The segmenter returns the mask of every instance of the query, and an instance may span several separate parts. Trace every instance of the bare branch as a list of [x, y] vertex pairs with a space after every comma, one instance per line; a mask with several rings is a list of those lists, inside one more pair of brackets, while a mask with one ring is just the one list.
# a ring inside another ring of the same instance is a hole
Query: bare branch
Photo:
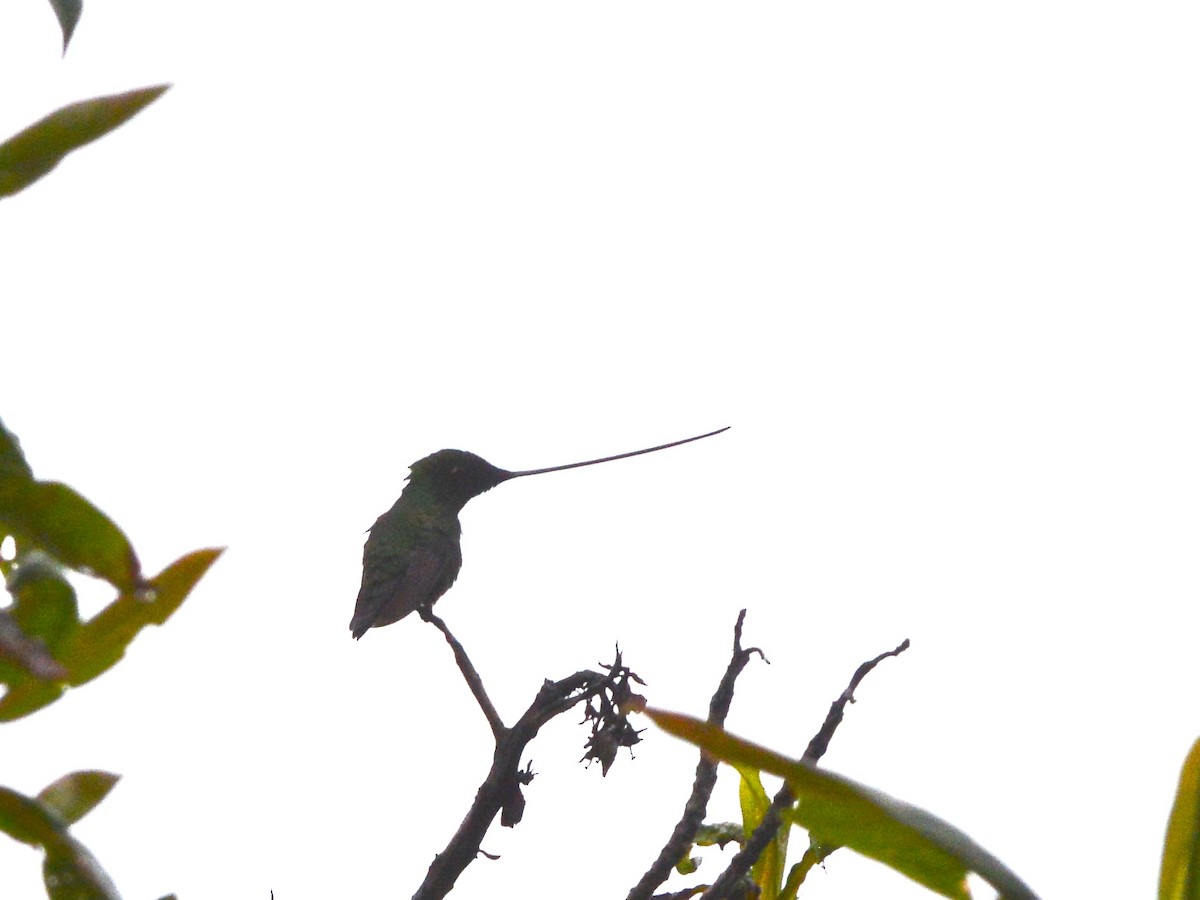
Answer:
[[444, 850], [435, 857], [422, 884], [413, 896], [413, 900], [439, 900], [447, 895], [463, 871], [480, 854], [480, 845], [495, 817], [500, 813], [502, 825], [512, 827], [521, 820], [524, 807], [522, 787], [531, 782], [535, 774], [529, 769], [520, 769], [520, 760], [528, 743], [535, 737], [542, 726], [558, 715], [603, 693], [611, 694], [609, 706], [615, 710], [629, 693], [628, 681], [637, 677], [621, 664], [619, 654], [616, 663], [605, 672], [581, 671], [556, 682], [545, 681], [531, 705], [516, 723], [498, 734], [492, 765], [461, 825]]
[[[702, 896], [702, 900], [728, 900], [736, 895], [740, 882], [774, 838], [781, 824], [783, 811], [791, 807], [796, 797], [785, 783], [776, 794], [762, 821], [724, 871]], [[899, 646], [864, 663], [858, 667], [845, 691], [834, 701], [823, 725], [810, 742], [802, 760], [815, 765], [828, 748], [829, 743], [842, 720], [846, 704], [853, 701], [853, 693], [865, 676], [884, 659], [904, 652], [910, 645], [906, 638]], [[822, 848], [821, 861], [837, 848]], [[809, 867], [817, 861], [810, 860]]]
[[[692, 790], [680, 819], [655, 861], [628, 894], [626, 900], [647, 900], [669, 876], [671, 871], [691, 846], [707, 811], [707, 804], [717, 779], [718, 763], [702, 752], [697, 766]], [[736, 679], [747, 664], [752, 655], [756, 653], [766, 661], [765, 657], [758, 648], [743, 649], [741, 645], [742, 630], [746, 609], [739, 612], [734, 632], [733, 654], [725, 673], [710, 702], [708, 723], [723, 726], [732, 702]]]
[[859, 666], [846, 689], [833, 703], [821, 728], [810, 742], [802, 758], [805, 762], [816, 763], [827, 750], [834, 733], [844, 717], [844, 711], [847, 704], [855, 702], [853, 694], [863, 679], [885, 658], [897, 656], [910, 647], [910, 640], [906, 639], [893, 650], [881, 654]]
[[457, 663], [471, 691], [487, 719], [495, 739], [499, 741], [507, 730], [498, 713], [487, 694], [480, 677], [467, 656], [461, 644], [452, 634], [441, 618], [434, 614], [429, 606], [424, 606], [419, 609], [419, 613], [424, 620], [436, 626], [442, 633], [453, 651]]

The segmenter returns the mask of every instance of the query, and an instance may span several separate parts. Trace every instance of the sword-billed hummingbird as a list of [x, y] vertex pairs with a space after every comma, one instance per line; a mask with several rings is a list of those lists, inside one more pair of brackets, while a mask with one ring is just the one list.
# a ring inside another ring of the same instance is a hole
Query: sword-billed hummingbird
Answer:
[[394, 623], [421, 607], [430, 607], [453, 585], [461, 567], [461, 526], [457, 515], [470, 499], [510, 479], [602, 463], [670, 448], [721, 433], [729, 427], [709, 433], [645, 449], [577, 463], [516, 472], [500, 469], [473, 453], [452, 449], [442, 449], [412, 464], [402, 496], [372, 525], [364, 550], [362, 582], [350, 628], [356, 640], [369, 629]]

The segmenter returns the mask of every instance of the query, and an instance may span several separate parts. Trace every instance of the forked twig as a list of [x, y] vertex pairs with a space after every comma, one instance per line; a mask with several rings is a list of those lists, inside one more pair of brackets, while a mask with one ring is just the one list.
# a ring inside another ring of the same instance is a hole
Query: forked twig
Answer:
[[[735, 895], [740, 883], [774, 838], [782, 823], [782, 812], [793, 805], [796, 798], [785, 782], [777, 793], [759, 825], [722, 873], [702, 896], [702, 900], [728, 900]], [[845, 705], [854, 701], [853, 693], [865, 676], [886, 658], [896, 656], [908, 649], [910, 642], [906, 639], [899, 646], [859, 665], [848, 686], [832, 704], [824, 722], [809, 744], [801, 761], [815, 765], [828, 749], [828, 745], [844, 716]], [[822, 860], [837, 848], [820, 848]], [[815, 863], [815, 859], [808, 859], [809, 867]]]
[[[667, 879], [671, 871], [691, 846], [707, 812], [707, 804], [717, 779], [718, 764], [716, 760], [702, 752], [697, 766], [692, 790], [680, 819], [655, 861], [628, 894], [626, 900], [648, 900], [656, 889]], [[742, 631], [746, 610], [742, 609], [738, 616], [734, 632], [733, 654], [719, 685], [711, 700], [707, 722], [714, 725], [723, 726], [731, 705], [736, 680], [754, 653], [767, 660], [759, 648], [741, 648]]]
[[625, 720], [624, 706], [632, 694], [629, 682], [641, 680], [622, 664], [619, 650], [614, 663], [602, 672], [583, 670], [558, 681], [545, 681], [531, 705], [511, 728], [505, 727], [483, 688], [481, 680], [460, 645], [440, 619], [426, 610], [421, 614], [439, 628], [455, 652], [456, 660], [491, 726], [496, 740], [492, 765], [461, 825], [443, 850], [435, 858], [412, 900], [439, 900], [448, 894], [465, 868], [481, 854], [481, 844], [493, 820], [500, 814], [501, 824], [510, 828], [522, 820], [525, 802], [522, 790], [535, 777], [531, 769], [519, 767], [525, 748], [548, 721], [582, 702], [589, 704], [586, 718], [592, 721], [592, 734], [586, 758], [600, 758], [605, 771], [619, 746], [631, 746], [639, 738]]

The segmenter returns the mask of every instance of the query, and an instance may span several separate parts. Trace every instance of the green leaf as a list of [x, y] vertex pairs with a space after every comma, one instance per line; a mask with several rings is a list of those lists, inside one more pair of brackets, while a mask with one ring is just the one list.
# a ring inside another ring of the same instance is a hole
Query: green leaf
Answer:
[[10, 721], [23, 717], [59, 699], [68, 685], [77, 686], [93, 679], [120, 660], [129, 644], [145, 626], [162, 624], [179, 606], [222, 551], [209, 549], [194, 552], [178, 560], [156, 577], [131, 593], [124, 593], [92, 619], [82, 625], [78, 620], [73, 590], [45, 560], [29, 562], [24, 557], [14, 576], [16, 604], [10, 614], [27, 634], [43, 640], [59, 664], [66, 668], [65, 684], [41, 681], [0, 657], [0, 681], [10, 687], [0, 700], [0, 721]]
[[73, 824], [89, 812], [105, 798], [119, 779], [119, 775], [95, 770], [85, 770], [65, 775], [43, 789], [37, 796], [38, 801], [67, 824]]
[[5, 787], [0, 787], [0, 831], [4, 832], [17, 841], [34, 846], [42, 846], [55, 843], [65, 828], [51, 813], [35, 800]]
[[27, 549], [31, 546], [43, 549], [68, 567], [103, 578], [121, 590], [130, 590], [139, 585], [140, 567], [134, 550], [123, 532], [102, 512], [68, 486], [54, 482], [40, 482], [21, 477], [0, 477], [0, 523]]
[[221, 553], [221, 549], [207, 549], [194, 552], [178, 560], [134, 593], [123, 593], [118, 599], [76, 630], [65, 643], [57, 658], [70, 670], [70, 685], [80, 685], [96, 677], [122, 658], [128, 645], [143, 627], [163, 623], [182, 603], [195, 585]]
[[46, 856], [43, 867], [44, 880], [50, 900], [120, 900], [119, 894], [110, 879], [89, 851], [71, 835], [65, 823], [39, 801], [4, 787], [0, 787], [0, 829], [19, 841], [44, 849]]
[[[802, 856], [801, 860], [790, 868], [785, 882], [780, 894], [781, 900], [796, 900], [799, 890], [812, 868], [823, 863], [825, 859], [839, 848], [835, 845], [823, 845], [810, 836], [810, 845]], [[794, 821], [789, 811], [789, 820]]]
[[109, 96], [99, 97], [65, 106], [35, 123], [0, 145], [0, 197], [16, 194], [55, 168], [68, 153], [93, 141], [117, 128], [164, 93], [170, 85], [159, 85]]
[[85, 847], [72, 839], [69, 850], [58, 849], [47, 852], [43, 865], [43, 879], [50, 900], [121, 900], [118, 891], [98, 862]]
[[1158, 900], [1197, 900], [1200, 896], [1200, 739], [1193, 745], [1183, 765], [1176, 796], [1168, 822], [1161, 867]]
[[74, 590], [59, 567], [51, 557], [39, 551], [31, 551], [19, 557], [7, 585], [15, 603], [9, 614], [26, 635], [41, 640], [52, 653], [58, 649], [68, 634], [79, 626], [78, 607]]
[[[776, 900], [783, 883], [790, 824], [782, 822], [775, 836], [752, 867], [751, 877], [760, 890], [760, 900]], [[771, 799], [766, 793], [757, 770], [746, 766], [734, 765], [741, 776], [739, 792], [745, 834], [749, 836], [760, 826], [771, 805]]]
[[54, 677], [46, 680], [29, 671], [27, 667], [6, 659], [0, 653], [0, 683], [9, 686], [0, 701], [0, 721], [16, 719], [57, 700], [65, 690], [64, 682], [70, 675], [55, 655], [62, 642], [79, 623], [74, 591], [52, 560], [36, 550], [20, 558], [9, 579], [8, 586], [14, 602], [7, 615], [26, 640], [39, 646], [58, 669], [43, 673]]
[[11, 476], [17, 476], [32, 479], [32, 471], [25, 459], [18, 440], [15, 435], [8, 431], [0, 420], [0, 477]]
[[823, 844], [841, 844], [887, 865], [941, 895], [959, 900], [970, 900], [966, 876], [974, 871], [1008, 900], [1036, 900], [1036, 895], [1009, 869], [960, 830], [929, 813], [839, 775], [811, 766], [731, 735], [703, 721], [683, 715], [647, 708], [644, 712], [663, 729], [706, 750], [721, 760], [784, 777], [799, 802], [793, 809], [793, 818]]
[[703, 823], [697, 830], [693, 842], [694, 846], [718, 846], [722, 848], [727, 844], [731, 842], [742, 844], [745, 838], [745, 832], [742, 825], [730, 822], [722, 822], [718, 823]]
[[54, 702], [62, 696], [66, 689], [63, 684], [47, 682], [30, 679], [16, 684], [12, 684], [0, 700], [0, 721], [12, 721], [25, 716]]
[[139, 585], [140, 568], [131, 544], [121, 530], [102, 512], [71, 488], [61, 483], [36, 481], [15, 437], [0, 424], [0, 536], [11, 535], [17, 539], [19, 555], [38, 549], [48, 552], [66, 566], [104, 578], [120, 590], [130, 590]]
[[762, 784], [758, 770], [744, 766], [735, 766], [741, 777], [739, 788], [739, 799], [743, 820], [743, 827], [746, 835], [750, 835], [761, 823], [771, 803]]
[[82, 0], [49, 0], [59, 22], [63, 37], [63, 52], [65, 53], [71, 37], [80, 17], [82, 10]]

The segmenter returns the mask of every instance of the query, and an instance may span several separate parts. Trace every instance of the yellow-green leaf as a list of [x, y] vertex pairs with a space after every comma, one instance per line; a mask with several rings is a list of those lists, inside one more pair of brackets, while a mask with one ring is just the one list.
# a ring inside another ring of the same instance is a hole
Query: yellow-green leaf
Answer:
[[[752, 868], [751, 877], [759, 887], [761, 900], [776, 900], [783, 884], [788, 840], [790, 833], [790, 823], [783, 822]], [[742, 810], [744, 831], [748, 837], [761, 825], [771, 805], [771, 799], [766, 793], [757, 770], [747, 766], [735, 765], [741, 777], [739, 797]]]
[[112, 882], [88, 849], [71, 835], [65, 821], [37, 800], [0, 786], [0, 829], [17, 840], [44, 849], [46, 856], [43, 866], [44, 880], [50, 900], [121, 900]]
[[170, 85], [159, 85], [74, 103], [57, 110], [0, 144], [0, 197], [13, 195], [47, 174], [70, 152], [91, 142], [117, 128], [164, 93]]
[[1183, 766], [1175, 799], [1169, 819], [1164, 845], [1158, 895], [1159, 900], [1200, 900], [1200, 739], [1193, 744]]
[[103, 578], [121, 590], [131, 590], [139, 584], [140, 567], [132, 546], [124, 534], [107, 516], [69, 486], [60, 483], [35, 481], [24, 477], [6, 477], [0, 474], [0, 526], [16, 537], [23, 549], [40, 548], [68, 567]]
[[734, 736], [699, 719], [650, 708], [644, 710], [661, 728], [708, 751], [719, 759], [783, 777], [799, 801], [791, 815], [821, 843], [842, 845], [883, 863], [936, 892], [956, 900], [970, 900], [966, 876], [974, 871], [1008, 900], [1036, 900], [1036, 895], [1019, 877], [961, 831], [932, 814], [839, 775], [806, 764]]
[[162, 624], [181, 605], [192, 589], [222, 551], [214, 549], [196, 551], [181, 558], [153, 579], [132, 591], [124, 593], [87, 623], [79, 623], [70, 586], [49, 568], [27, 563], [18, 568], [15, 579], [19, 584], [14, 593], [18, 601], [11, 614], [27, 633], [45, 641], [55, 660], [66, 669], [65, 683], [47, 682], [31, 677], [24, 670], [0, 658], [0, 682], [7, 682], [9, 689], [0, 699], [0, 721], [11, 721], [31, 713], [59, 699], [67, 685], [78, 686], [97, 677], [121, 659], [128, 645], [145, 626]]
[[54, 843], [65, 828], [50, 813], [35, 800], [9, 788], [0, 787], [0, 830], [6, 833], [15, 840], [34, 846], [41, 846]]
[[0, 652], [0, 683], [7, 685], [7, 691], [0, 700], [0, 722], [17, 719], [51, 703], [62, 695], [69, 673], [55, 654], [71, 631], [80, 627], [74, 591], [52, 559], [35, 550], [22, 556], [8, 578], [8, 587], [14, 602], [7, 615], [24, 636], [41, 647], [57, 668], [43, 673], [54, 677], [45, 679], [29, 671], [27, 667], [8, 660]]
[[73, 824], [89, 812], [105, 798], [119, 779], [119, 775], [95, 770], [86, 770], [71, 773], [58, 779], [39, 792], [36, 800], [67, 824]]
[[194, 586], [222, 552], [219, 548], [194, 551], [178, 560], [141, 588], [123, 595], [73, 633], [58, 655], [58, 659], [69, 669], [71, 685], [80, 685], [96, 677], [122, 658], [129, 643], [145, 626], [162, 624], [184, 601]]

